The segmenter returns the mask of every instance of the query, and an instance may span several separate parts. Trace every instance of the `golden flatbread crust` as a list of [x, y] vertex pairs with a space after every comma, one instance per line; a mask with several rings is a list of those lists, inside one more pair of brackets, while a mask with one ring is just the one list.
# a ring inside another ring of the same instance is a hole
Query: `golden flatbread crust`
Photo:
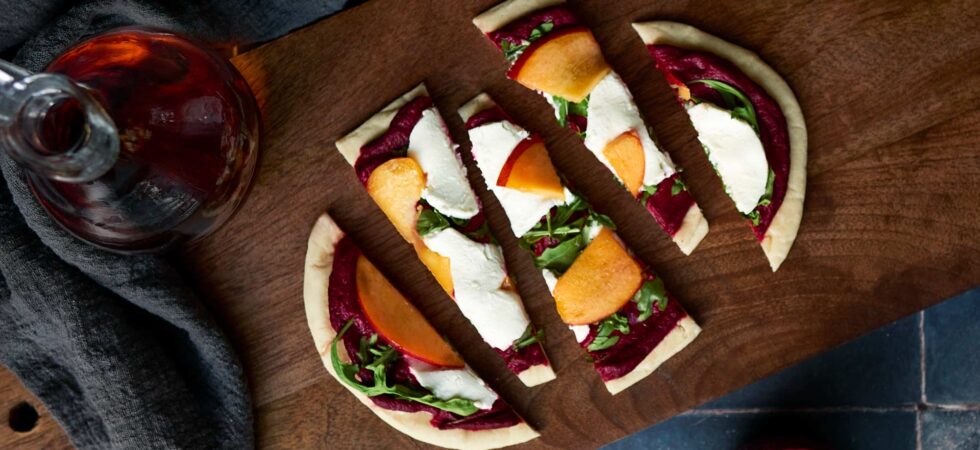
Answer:
[[383, 134], [389, 129], [392, 120], [400, 108], [412, 100], [420, 96], [429, 96], [428, 91], [423, 83], [393, 101], [354, 130], [342, 138], [336, 141], [335, 145], [348, 163], [352, 166], [356, 163], [362, 147]]
[[796, 238], [802, 217], [806, 184], [807, 136], [805, 121], [800, 105], [788, 84], [767, 64], [753, 52], [685, 24], [665, 21], [633, 23], [634, 28], [646, 45], [663, 44], [709, 52], [730, 61], [750, 78], [764, 89], [775, 99], [786, 119], [790, 143], [790, 166], [787, 192], [764, 237], [760, 243], [774, 273], [786, 258]]
[[608, 391], [614, 395], [624, 390], [648, 376], [662, 364], [684, 348], [700, 334], [701, 329], [690, 316], [684, 316], [675, 326], [664, 338], [632, 371], [621, 377], [604, 382]]
[[517, 374], [518, 377], [523, 384], [528, 387], [533, 387], [556, 379], [556, 376], [550, 364], [541, 364], [532, 366]]
[[508, 0], [497, 5], [475, 17], [472, 22], [485, 34], [498, 30], [507, 24], [533, 11], [556, 5], [563, 4], [565, 0]]
[[685, 255], [690, 255], [707, 234], [709, 229], [707, 221], [698, 205], [695, 203], [686, 213], [681, 226], [677, 231], [672, 238], [675, 243]]
[[[310, 235], [305, 265], [304, 284], [304, 301], [308, 324], [317, 350], [327, 371], [363, 404], [386, 423], [401, 432], [422, 442], [446, 448], [475, 449], [498, 448], [525, 442], [538, 437], [538, 433], [523, 421], [510, 427], [487, 430], [464, 430], [460, 429], [440, 430], [429, 423], [431, 416], [428, 412], [404, 412], [388, 410], [377, 406], [365, 395], [342, 382], [333, 370], [329, 346], [338, 332], [330, 325], [328, 287], [334, 259], [336, 246], [344, 234], [330, 217], [325, 214], [318, 218]], [[345, 362], [351, 361], [343, 346], [338, 346], [338, 356]]]

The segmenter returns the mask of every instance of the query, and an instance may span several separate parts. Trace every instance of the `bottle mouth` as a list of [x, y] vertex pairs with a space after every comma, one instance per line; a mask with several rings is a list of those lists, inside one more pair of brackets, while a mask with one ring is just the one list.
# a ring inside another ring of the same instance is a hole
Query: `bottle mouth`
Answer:
[[30, 76], [11, 84], [5, 95], [6, 99], [19, 106], [14, 114], [6, 117], [8, 123], [0, 124], [0, 138], [16, 161], [34, 171], [58, 181], [77, 183], [91, 181], [106, 173], [115, 163], [119, 150], [119, 143], [117, 129], [109, 116], [92, 94], [62, 75], [44, 73]]

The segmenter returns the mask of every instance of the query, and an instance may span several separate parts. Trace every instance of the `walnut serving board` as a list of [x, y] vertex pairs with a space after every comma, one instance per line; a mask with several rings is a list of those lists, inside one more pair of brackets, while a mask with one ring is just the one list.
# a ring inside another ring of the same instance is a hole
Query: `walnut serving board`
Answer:
[[[572, 1], [571, 6], [593, 29], [609, 61], [629, 85], [660, 142], [680, 165], [710, 224], [710, 233], [690, 257], [685, 257], [640, 206], [636, 204], [572, 133], [557, 126], [544, 99], [505, 78], [505, 59], [469, 21], [495, 1], [375, 0], [233, 58], [257, 95], [264, 119], [263, 151], [255, 186], [238, 214], [218, 233], [181, 251], [179, 261], [229, 332], [244, 362], [255, 404], [258, 442], [262, 447], [399, 448], [424, 446], [390, 429], [346, 392], [323, 368], [306, 325], [302, 296], [303, 266], [309, 232], [317, 216], [327, 210], [490, 384], [543, 434], [527, 447], [587, 448], [605, 444], [756, 380], [980, 283], [980, 35], [976, 31], [980, 10], [978, 2], [836, 2]], [[556, 313], [546, 287], [528, 256], [517, 248], [502, 211], [476, 173], [457, 108], [484, 89], [528, 128], [544, 135], [557, 167], [598, 209], [614, 219], [624, 240], [653, 268], [705, 329], [701, 337], [643, 382], [614, 397], [609, 395]], [[559, 379], [537, 388], [526, 389], [482, 341], [368, 196], [332, 143], [398, 96], [424, 80], [456, 139], [533, 320], [546, 330], [546, 346]], [[805, 211], [798, 238], [783, 267], [773, 275], [751, 232], [723, 191], [684, 116], [629, 23], [653, 18], [685, 22], [759, 53], [794, 88], [806, 116], [810, 140]]]

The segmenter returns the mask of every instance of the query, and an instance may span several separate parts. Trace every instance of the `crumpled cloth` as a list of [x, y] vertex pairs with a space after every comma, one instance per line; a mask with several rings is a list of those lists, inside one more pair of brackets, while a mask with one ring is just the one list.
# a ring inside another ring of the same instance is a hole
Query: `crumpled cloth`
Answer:
[[[99, 250], [73, 238], [56, 224], [35, 201], [24, 180], [24, 173], [0, 148], [0, 167], [4, 179], [0, 184], [0, 361], [40, 398], [79, 448], [254, 448], [252, 408], [243, 370], [232, 346], [195, 293], [163, 256], [123, 256]], [[221, 48], [267, 41], [357, 3], [343, 0], [215, 0], [178, 2], [143, 0], [68, 1], [64, 0], [0, 0], [0, 55], [28, 69], [39, 71], [54, 57], [85, 37], [123, 25], [147, 25], [175, 31]]]

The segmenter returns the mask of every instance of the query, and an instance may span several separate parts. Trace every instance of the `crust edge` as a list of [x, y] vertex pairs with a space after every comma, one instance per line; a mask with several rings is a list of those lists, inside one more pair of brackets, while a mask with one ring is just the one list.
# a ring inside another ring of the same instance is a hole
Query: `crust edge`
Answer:
[[708, 233], [709, 229], [709, 224], [698, 205], [694, 204], [685, 215], [681, 226], [672, 238], [675, 243], [685, 255], [690, 255]]
[[790, 142], [790, 168], [787, 190], [782, 203], [760, 244], [774, 273], [788, 255], [797, 235], [802, 218], [806, 184], [807, 136], [805, 121], [800, 105], [788, 84], [778, 73], [753, 52], [685, 24], [665, 20], [631, 24], [646, 45], [664, 42], [714, 53], [730, 61], [773, 96], [786, 118]]
[[550, 364], [540, 364], [531, 367], [517, 374], [517, 376], [524, 385], [528, 387], [534, 387], [556, 379], [556, 375]]
[[613, 396], [645, 378], [658, 368], [663, 363], [682, 350], [700, 334], [701, 329], [695, 321], [689, 316], [684, 316], [664, 338], [633, 370], [622, 377], [604, 382], [606, 388]]
[[485, 34], [498, 30], [507, 24], [533, 11], [547, 7], [564, 3], [564, 0], [509, 0], [496, 5], [473, 18], [472, 23]]
[[[387, 410], [376, 406], [368, 397], [343, 383], [333, 370], [328, 346], [337, 334], [329, 322], [329, 305], [328, 286], [337, 244], [345, 234], [328, 215], [323, 213], [317, 220], [310, 235], [304, 271], [304, 303], [308, 324], [317, 350], [328, 373], [370, 410], [388, 425], [410, 437], [429, 444], [450, 448], [473, 448], [480, 449], [502, 447], [526, 442], [539, 436], [525, 421], [509, 427], [491, 430], [472, 431], [459, 429], [441, 430], [432, 427], [429, 422], [431, 416], [425, 412], [403, 412]], [[340, 347], [339, 356], [343, 359], [348, 357], [344, 349]]]
[[420, 83], [412, 89], [391, 102], [364, 122], [357, 128], [335, 142], [337, 148], [348, 163], [352, 166], [356, 163], [362, 147], [385, 132], [389, 127], [392, 120], [399, 109], [411, 100], [428, 93], [424, 83]]
[[468, 121], [475, 114], [490, 108], [496, 105], [488, 93], [482, 91], [480, 94], [474, 97], [458, 108], [458, 112], [464, 123]]

